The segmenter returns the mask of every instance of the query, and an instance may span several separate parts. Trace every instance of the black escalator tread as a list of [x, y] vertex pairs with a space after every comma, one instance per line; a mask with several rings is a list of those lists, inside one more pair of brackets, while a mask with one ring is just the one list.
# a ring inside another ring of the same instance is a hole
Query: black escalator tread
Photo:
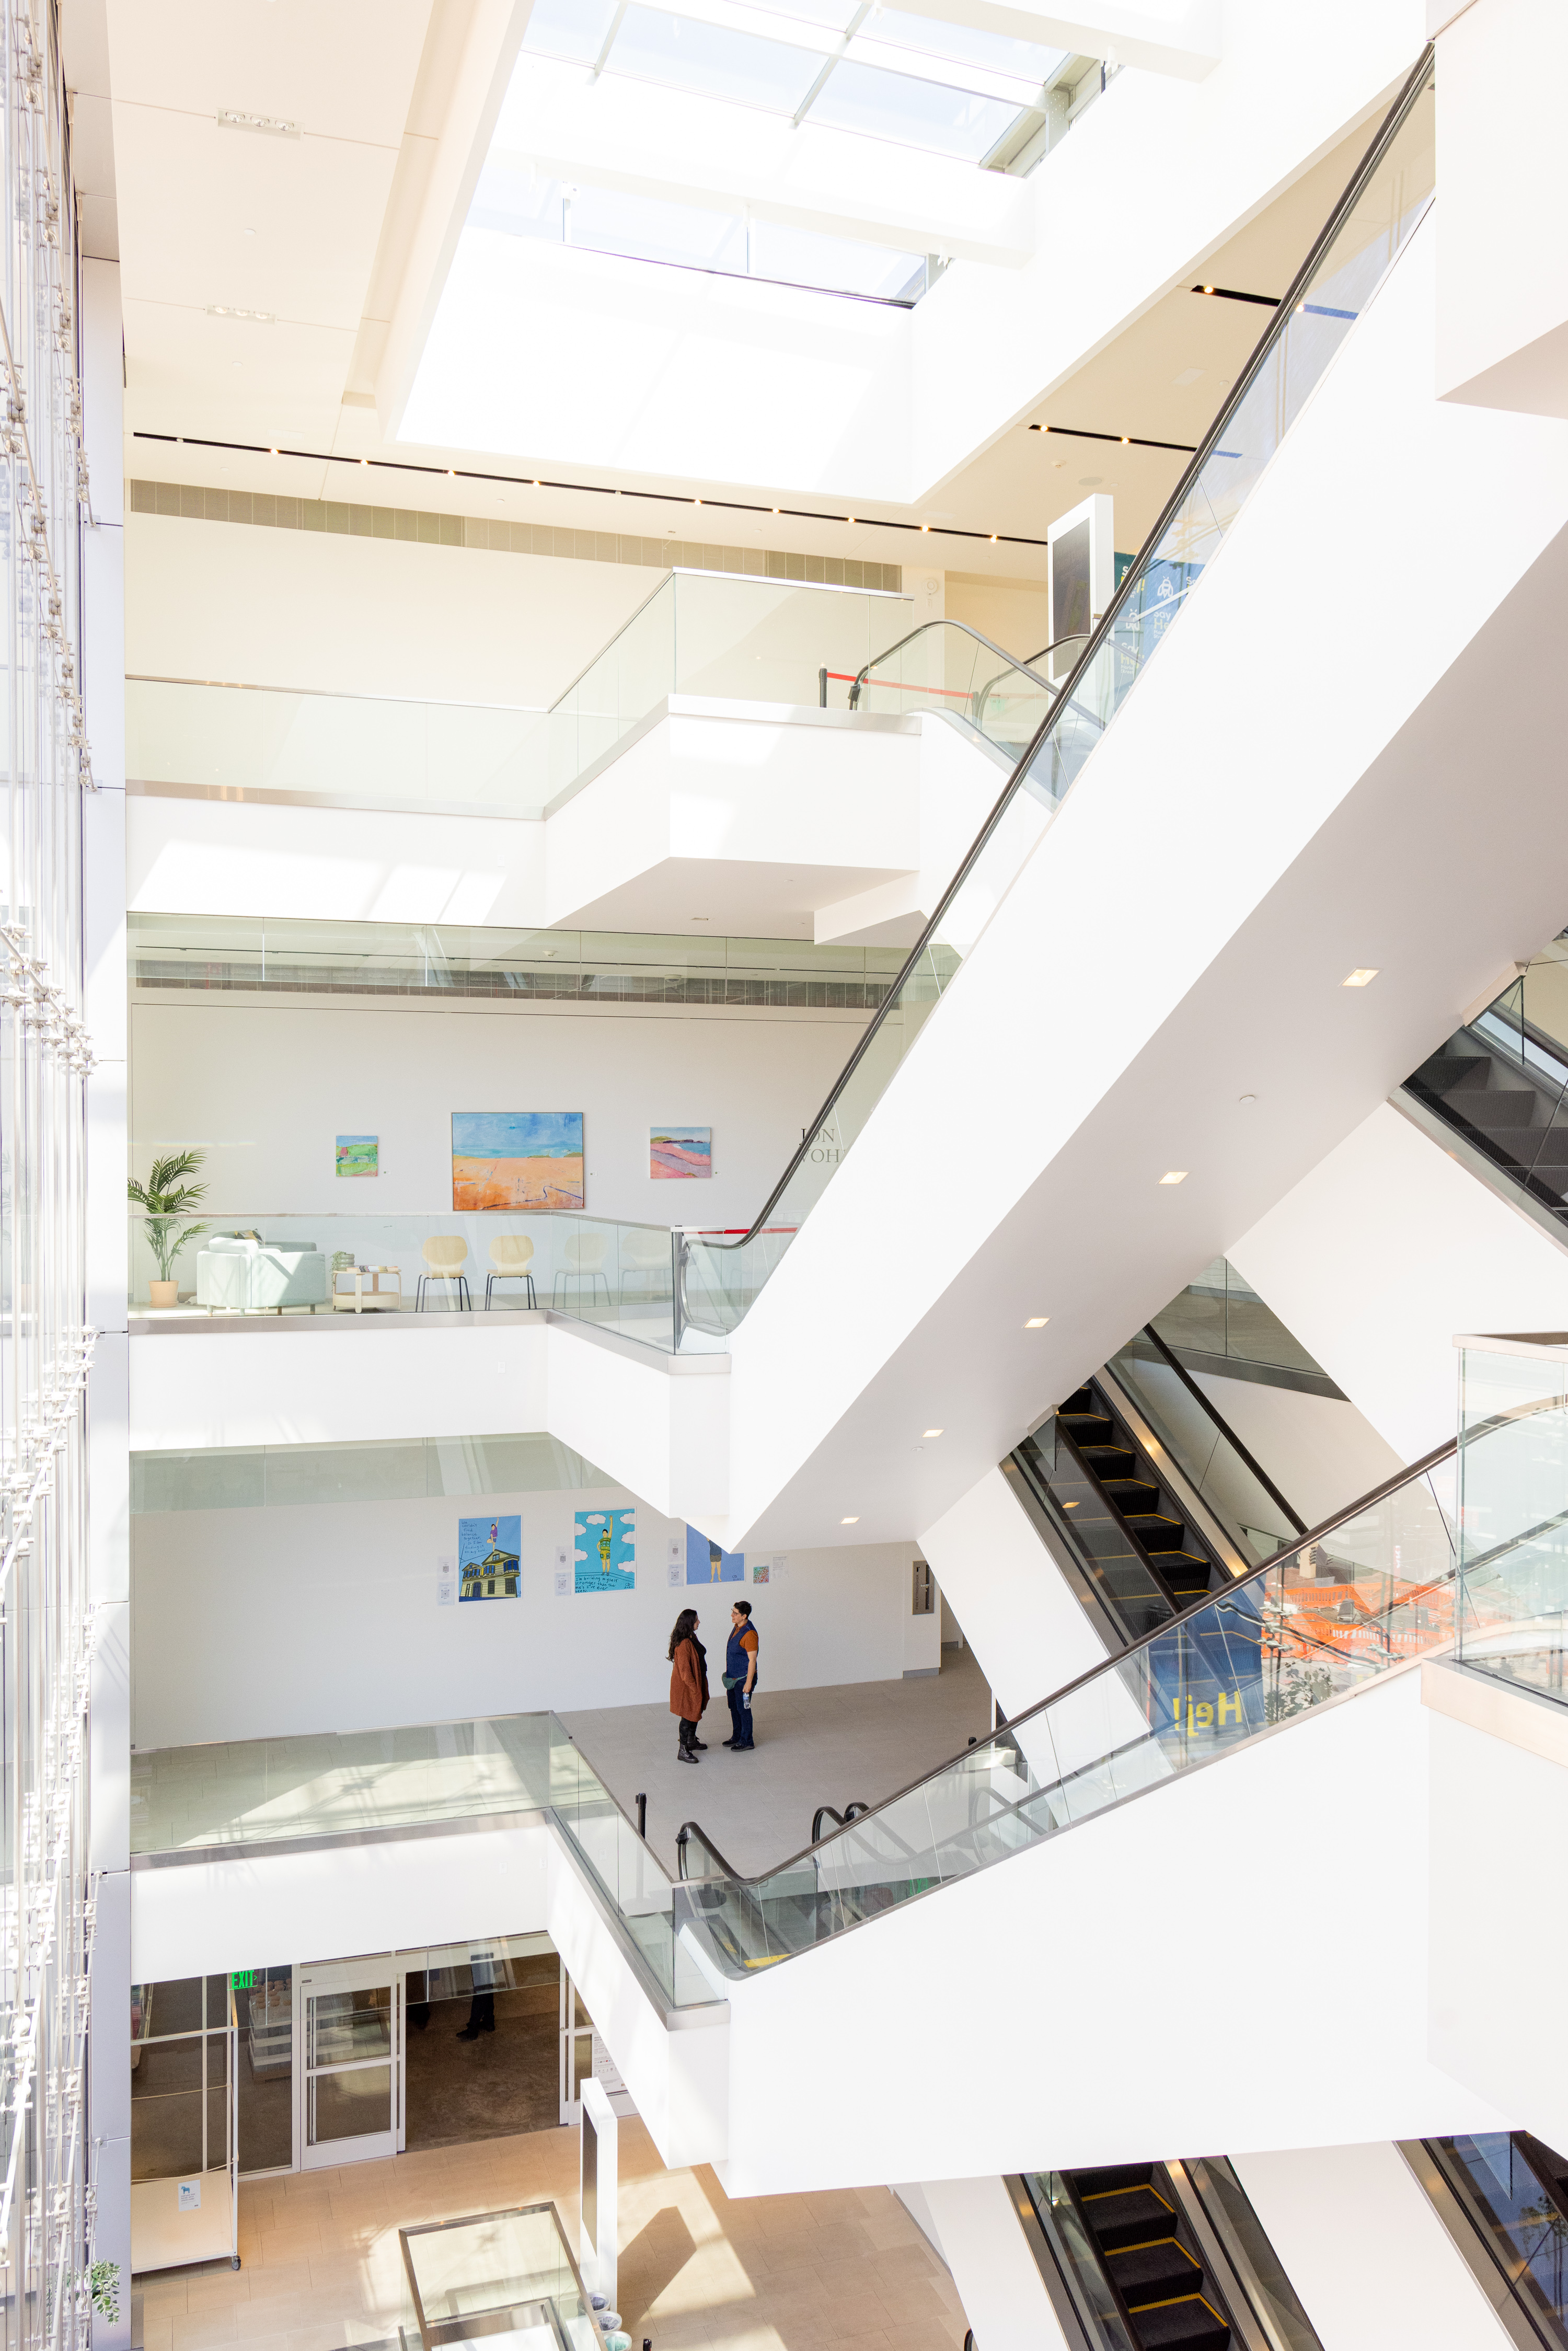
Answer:
[[1184, 1548], [1187, 1530], [1184, 1521], [1165, 1512], [1139, 1510], [1124, 1512], [1126, 1524], [1138, 1537], [1145, 1552], [1153, 1555], [1181, 1552]]
[[1088, 2198], [1134, 2186], [1147, 2187], [1151, 2183], [1153, 2165], [1146, 2162], [1105, 2166], [1077, 2170], [1071, 2177], [1081, 2197]]
[[1489, 1089], [1479, 1097], [1467, 1089], [1463, 1100], [1464, 1114], [1474, 1123], [1491, 1133], [1512, 1134], [1531, 1126], [1540, 1098], [1532, 1092]]
[[1458, 1052], [1442, 1051], [1432, 1056], [1415, 1074], [1416, 1080], [1432, 1092], [1445, 1094], [1462, 1085], [1484, 1086], [1487, 1073], [1492, 1065], [1489, 1055], [1476, 1051]]
[[1194, 2294], [1160, 2307], [1140, 2309], [1133, 2314], [1134, 2330], [1145, 2351], [1223, 2351], [1232, 2339], [1229, 2325], [1199, 2295]]
[[1166, 2302], [1200, 2290], [1204, 2280], [1200, 2264], [1171, 2236], [1147, 2244], [1121, 2251], [1108, 2256], [1106, 2266], [1130, 2308], [1135, 2311], [1140, 2304]]
[[1176, 2218], [1169, 2203], [1148, 2184], [1106, 2191], [1080, 2190], [1085, 2219], [1104, 2252], [1109, 2253], [1147, 2242], [1169, 2232]]

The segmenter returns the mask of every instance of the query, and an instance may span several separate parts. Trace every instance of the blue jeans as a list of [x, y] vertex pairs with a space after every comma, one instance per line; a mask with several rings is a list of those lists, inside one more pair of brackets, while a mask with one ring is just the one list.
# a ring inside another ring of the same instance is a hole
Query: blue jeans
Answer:
[[732, 1722], [732, 1742], [735, 1747], [748, 1748], [754, 1746], [753, 1719], [750, 1700], [739, 1686], [727, 1693]]

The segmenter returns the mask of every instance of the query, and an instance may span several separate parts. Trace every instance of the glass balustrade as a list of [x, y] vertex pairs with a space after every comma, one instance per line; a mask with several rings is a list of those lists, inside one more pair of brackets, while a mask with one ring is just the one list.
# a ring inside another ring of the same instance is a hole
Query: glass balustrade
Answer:
[[678, 1913], [719, 1970], [737, 1979], [1085, 1822], [1105, 1809], [1166, 1783], [1454, 1641], [1457, 1590], [1455, 1449], [1452, 1446], [1402, 1480], [1029, 1712], [925, 1779], [773, 1872], [752, 1881], [737, 1877], [695, 1828], [687, 1831]]
[[468, 2345], [503, 2351], [590, 2351], [603, 2339], [554, 2204], [542, 2203], [398, 2230], [402, 2268], [402, 2303], [397, 2336], [402, 2351], [453, 2351]]
[[1251, 1455], [1248, 1453], [1189, 1374], [1151, 1329], [1138, 1334], [1111, 1359], [1108, 1369], [1138, 1407], [1155, 1438], [1242, 1550], [1242, 1557], [1260, 1561], [1270, 1557], [1303, 1531], [1303, 1521]]
[[818, 707], [828, 673], [852, 676], [903, 631], [910, 601], [892, 592], [682, 570], [672, 571], [549, 708], [433, 703], [410, 698], [340, 695], [152, 677], [126, 681], [127, 776], [138, 784], [237, 794], [267, 792], [366, 806], [539, 817], [671, 695]]
[[1568, 1333], [1538, 1338], [1472, 1338], [1462, 1343], [1459, 1477], [1462, 1607], [1458, 1654], [1464, 1666], [1563, 1701], [1565, 1626], [1568, 1623]]
[[945, 716], [1013, 767], [1028, 748], [1047, 716], [1056, 691], [1040, 667], [1019, 662], [964, 624], [946, 620], [928, 623], [881, 653], [852, 679], [831, 681], [835, 688], [846, 685], [849, 708], [872, 713], [932, 713]]

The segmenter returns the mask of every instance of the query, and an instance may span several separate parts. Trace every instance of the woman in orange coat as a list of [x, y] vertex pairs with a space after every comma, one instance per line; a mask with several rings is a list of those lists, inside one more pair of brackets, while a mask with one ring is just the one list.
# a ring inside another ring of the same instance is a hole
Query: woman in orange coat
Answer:
[[678, 1614], [670, 1640], [668, 1655], [672, 1667], [669, 1708], [680, 1721], [678, 1759], [695, 1764], [702, 1743], [695, 1739], [696, 1729], [709, 1698], [704, 1646], [695, 1638], [699, 1620], [695, 1611], [687, 1607]]

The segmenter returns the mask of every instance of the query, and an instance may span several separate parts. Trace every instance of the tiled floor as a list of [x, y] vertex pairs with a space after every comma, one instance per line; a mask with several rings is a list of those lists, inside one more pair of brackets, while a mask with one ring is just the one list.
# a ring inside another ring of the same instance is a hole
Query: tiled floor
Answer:
[[[621, 2126], [621, 2314], [635, 2347], [646, 2337], [664, 2351], [958, 2351], [967, 2325], [952, 2283], [898, 2201], [886, 2188], [730, 2201], [709, 2168], [667, 2172], [639, 2121]], [[399, 2226], [552, 2199], [576, 2244], [578, 2133], [558, 2130], [248, 2184], [241, 2189], [239, 2273], [224, 2264], [139, 2278], [145, 2351], [331, 2351], [393, 2337], [403, 2313]]]
[[709, 1749], [695, 1768], [676, 1761], [677, 1730], [667, 1707], [651, 1705], [572, 1712], [560, 1719], [624, 1810], [634, 1816], [634, 1794], [648, 1794], [647, 1839], [667, 1867], [674, 1868], [676, 1831], [686, 1819], [697, 1820], [735, 1869], [751, 1876], [789, 1858], [809, 1843], [814, 1809], [825, 1802], [840, 1809], [858, 1799], [874, 1805], [963, 1750], [969, 1736], [984, 1737], [990, 1729], [990, 1695], [973, 1652], [946, 1651], [939, 1677], [774, 1692], [764, 1687], [756, 1702], [756, 1752], [737, 1758], [722, 1748], [730, 1722], [721, 1688], [700, 1726]]

